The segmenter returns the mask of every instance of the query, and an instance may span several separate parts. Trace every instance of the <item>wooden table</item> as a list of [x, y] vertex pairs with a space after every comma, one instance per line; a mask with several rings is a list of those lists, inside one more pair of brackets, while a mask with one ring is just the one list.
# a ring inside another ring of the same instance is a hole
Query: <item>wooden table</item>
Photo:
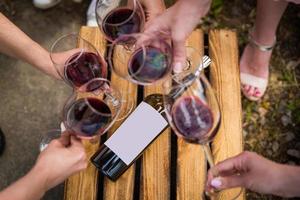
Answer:
[[[165, 200], [170, 199], [185, 200], [195, 200], [202, 199], [207, 169], [207, 165], [204, 152], [200, 145], [188, 144], [171, 133], [171, 129], [168, 128], [156, 139], [144, 153], [142, 157], [133, 165], [115, 182], [110, 181], [97, 171], [97, 170], [90, 162], [86, 170], [69, 178], [65, 183], [65, 200], [94, 200], [98, 199], [111, 200], [130, 200], [134, 199], [153, 200]], [[238, 60], [238, 50], [236, 33], [230, 30], [213, 30], [208, 33], [208, 41], [201, 30], [195, 30], [187, 40], [187, 44], [199, 50], [202, 55], [204, 51], [204, 46], [208, 48], [208, 53], [212, 60], [209, 77], [211, 83], [217, 94], [222, 114], [222, 122], [218, 133], [211, 145], [215, 163], [240, 153], [243, 149], [242, 123], [240, 87]], [[120, 91], [130, 91], [130, 98], [134, 98], [134, 104], [142, 100], [143, 96], [147, 96], [148, 94], [161, 92], [161, 85], [149, 86], [142, 88], [118, 77], [113, 73], [110, 78], [113, 84], [117, 86]], [[104, 38], [98, 28], [82, 27], [80, 33], [82, 37], [96, 46], [104, 57], [106, 54], [106, 43]], [[90, 158], [99, 147], [99, 143], [93, 144], [85, 140], [84, 144], [89, 158]], [[217, 199], [229, 200], [233, 198], [234, 191], [221, 192]], [[117, 122], [107, 135], [111, 135], [119, 126], [122, 122]], [[238, 199], [245, 199], [244, 192]]]

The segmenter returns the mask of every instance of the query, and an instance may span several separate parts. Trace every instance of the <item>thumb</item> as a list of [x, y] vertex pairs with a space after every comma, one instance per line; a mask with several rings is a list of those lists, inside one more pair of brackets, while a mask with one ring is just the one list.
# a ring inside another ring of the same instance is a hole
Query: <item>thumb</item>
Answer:
[[185, 40], [174, 40], [172, 41], [173, 47], [173, 70], [175, 73], [179, 73], [183, 71], [185, 67], [186, 53], [185, 44]]
[[245, 183], [247, 182], [247, 177], [243, 175], [233, 175], [231, 176], [221, 177], [217, 177], [211, 180], [210, 185], [211, 187], [216, 189], [219, 190], [232, 188], [237, 187], [245, 187]]

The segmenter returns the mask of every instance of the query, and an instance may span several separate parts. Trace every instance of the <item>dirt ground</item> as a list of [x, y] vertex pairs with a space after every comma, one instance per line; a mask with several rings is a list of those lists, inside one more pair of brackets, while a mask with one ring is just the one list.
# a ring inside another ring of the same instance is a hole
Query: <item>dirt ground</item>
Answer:
[[[300, 164], [300, 79], [300, 7], [292, 4], [288, 8], [280, 24], [277, 37], [277, 44], [272, 57], [270, 81], [267, 92], [263, 99], [258, 102], [253, 102], [243, 99], [243, 122], [245, 142], [245, 149], [258, 152], [268, 158], [278, 162], [294, 165]], [[0, 104], [0, 125], [6, 135], [8, 144], [4, 155], [0, 157], [0, 190], [13, 182], [26, 173], [32, 166], [38, 154], [38, 146], [42, 133], [46, 130], [58, 127], [61, 103], [70, 91], [58, 81], [53, 80], [25, 63], [0, 55], [0, 89], [1, 93]], [[85, 13], [90, 1], [85, 1], [81, 4], [75, 4], [70, 0], [66, 0], [56, 7], [45, 11], [34, 8], [31, 1], [4, 0], [0, 2], [0, 10], [25, 32], [36, 41], [46, 48], [60, 35], [78, 30], [81, 25], [85, 24]], [[202, 26], [206, 31], [210, 28], [231, 28], [236, 29], [239, 35], [240, 54], [247, 41], [247, 34], [254, 23], [256, 0], [214, 0], [214, 5]], [[275, 200], [284, 199], [268, 195], [261, 195], [247, 191], [247, 200]], [[63, 199], [63, 186], [61, 185], [47, 193], [44, 199]]]

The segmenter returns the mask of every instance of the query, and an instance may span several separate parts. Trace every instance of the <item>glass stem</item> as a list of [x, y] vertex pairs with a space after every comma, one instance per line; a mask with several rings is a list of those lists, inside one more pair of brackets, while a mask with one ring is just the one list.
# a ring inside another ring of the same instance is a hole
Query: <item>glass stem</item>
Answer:
[[214, 162], [211, 150], [209, 144], [210, 143], [206, 143], [202, 145], [207, 159], [210, 166], [211, 167], [215, 166], [214, 165]]

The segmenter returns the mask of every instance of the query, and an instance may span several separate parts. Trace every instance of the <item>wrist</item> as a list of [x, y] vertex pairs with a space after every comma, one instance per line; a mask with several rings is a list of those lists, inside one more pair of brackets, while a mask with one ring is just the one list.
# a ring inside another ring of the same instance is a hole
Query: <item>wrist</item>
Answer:
[[36, 163], [29, 173], [30, 177], [31, 175], [33, 180], [34, 179], [39, 185], [40, 189], [43, 194], [49, 189], [51, 189], [48, 186], [48, 176], [47, 167], [44, 166], [37, 161]]
[[204, 17], [206, 15], [210, 8], [211, 2], [211, 0], [180, 0], [176, 3], [181, 5], [179, 6], [183, 8], [188, 12], [190, 12], [199, 17]]
[[40, 70], [47, 74], [51, 76], [59, 79], [59, 75], [58, 75], [52, 62], [50, 57], [50, 53], [45, 49], [42, 47], [37, 43], [36, 42], [33, 46], [32, 43], [30, 47], [31, 51], [31, 55], [35, 55], [30, 64], [31, 64]]

